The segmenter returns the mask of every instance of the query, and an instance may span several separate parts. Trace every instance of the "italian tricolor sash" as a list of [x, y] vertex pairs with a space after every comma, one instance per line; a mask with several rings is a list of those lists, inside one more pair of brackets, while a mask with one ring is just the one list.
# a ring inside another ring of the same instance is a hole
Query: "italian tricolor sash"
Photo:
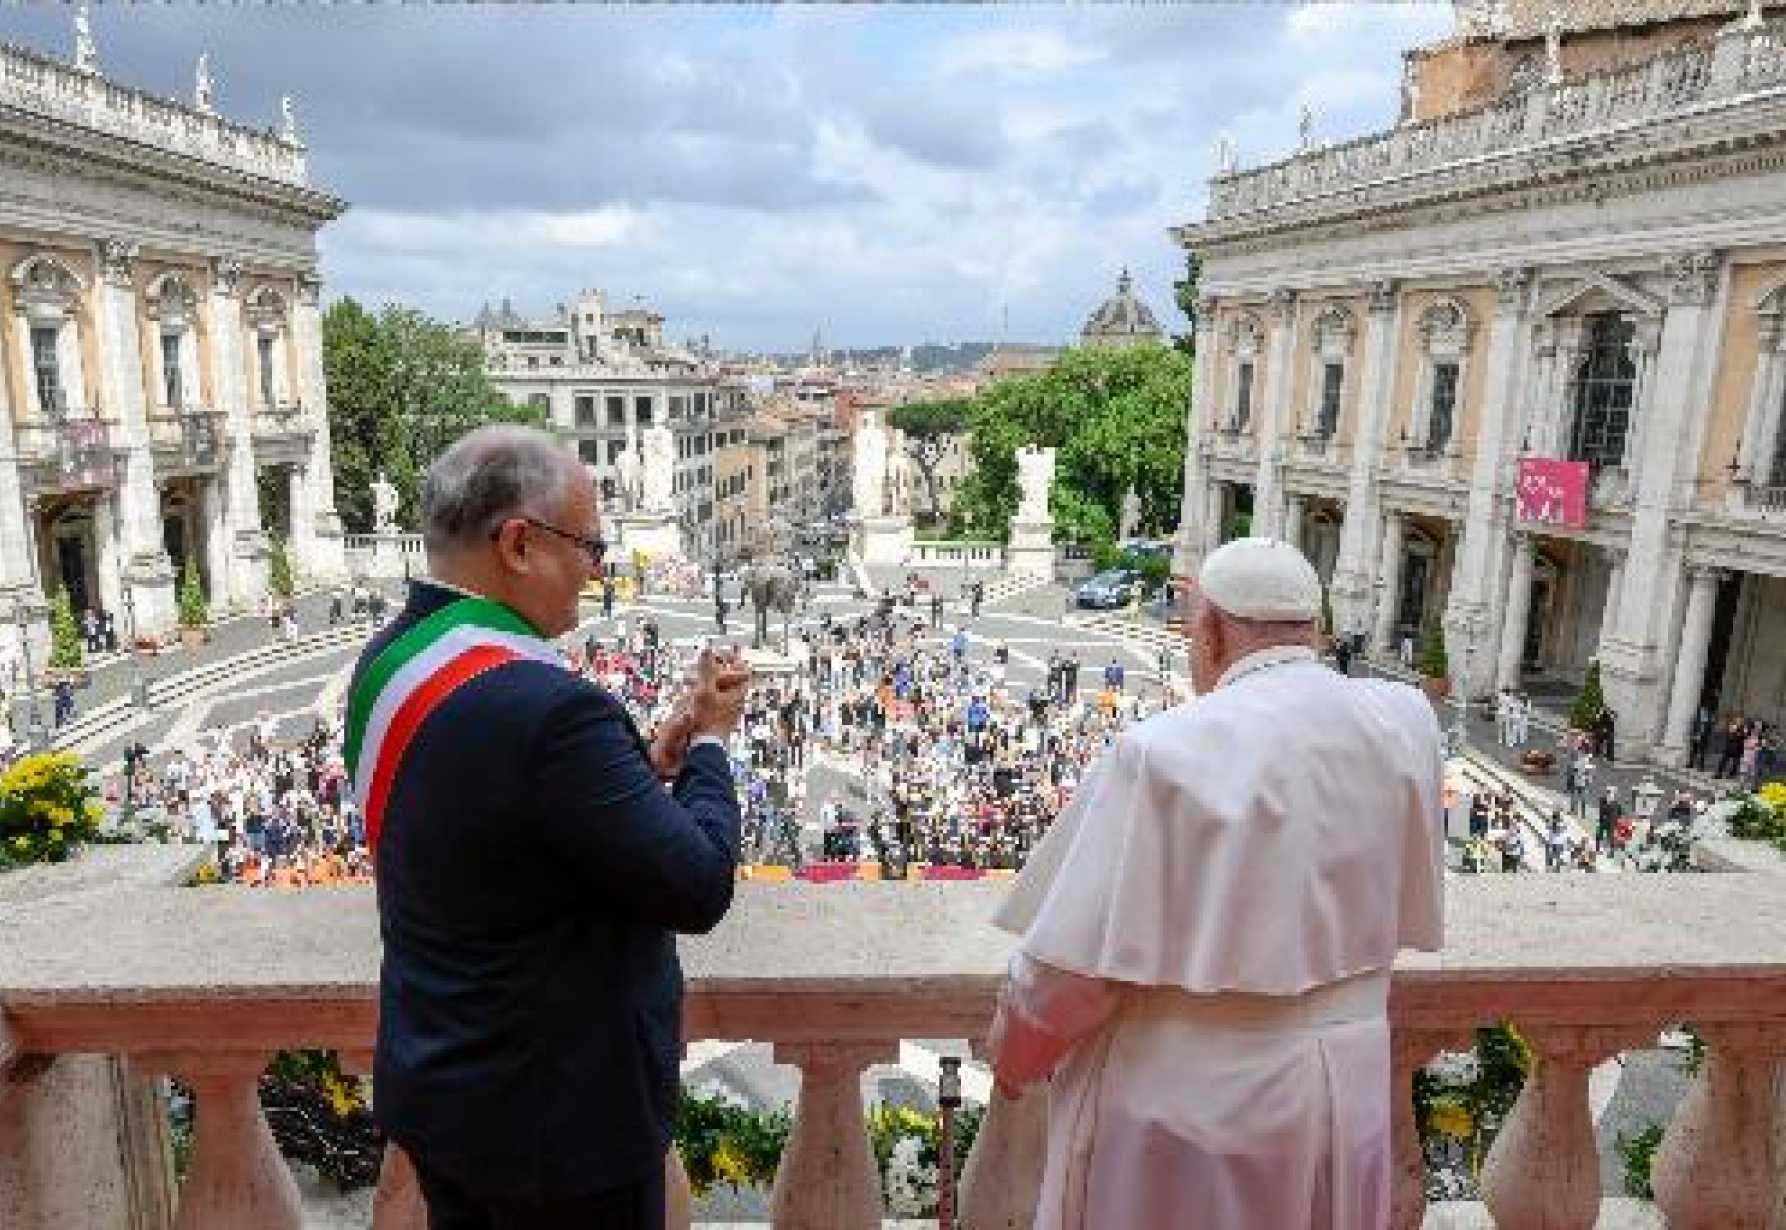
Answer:
[[561, 665], [557, 651], [512, 609], [487, 598], [465, 597], [432, 612], [387, 645], [364, 671], [348, 693], [344, 758], [365, 823], [367, 845], [375, 854], [386, 802], [405, 751], [429, 715], [463, 684], [492, 669], [519, 659]]

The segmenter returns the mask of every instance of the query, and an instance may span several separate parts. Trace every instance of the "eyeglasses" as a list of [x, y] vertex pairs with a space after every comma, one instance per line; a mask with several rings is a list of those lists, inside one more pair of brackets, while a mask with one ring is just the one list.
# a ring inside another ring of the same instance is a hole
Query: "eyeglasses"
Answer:
[[[572, 542], [582, 551], [589, 561], [591, 567], [600, 570], [609, 545], [601, 537], [588, 537], [571, 532], [534, 517], [526, 516], [519, 519], [531, 526]], [[490, 534], [493, 540], [500, 535], [500, 526]]]

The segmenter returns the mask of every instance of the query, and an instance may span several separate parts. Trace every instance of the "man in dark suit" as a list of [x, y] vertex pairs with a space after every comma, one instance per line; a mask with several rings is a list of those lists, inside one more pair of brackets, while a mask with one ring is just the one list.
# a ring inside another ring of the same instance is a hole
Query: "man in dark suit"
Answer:
[[366, 648], [349, 694], [349, 748], [375, 854], [383, 957], [375, 1070], [377, 1122], [413, 1159], [433, 1230], [660, 1230], [664, 1217], [664, 1175], [679, 1076], [682, 979], [673, 934], [709, 931], [731, 904], [741, 822], [723, 741], [738, 722], [749, 672], [735, 658], [704, 654], [691, 690], [647, 745], [616, 698], [555, 664], [549, 640], [577, 626], [578, 596], [603, 554], [594, 488], [584, 468], [543, 432], [510, 426], [481, 429], [461, 439], [430, 467], [421, 507], [432, 581], [414, 582], [402, 614]]

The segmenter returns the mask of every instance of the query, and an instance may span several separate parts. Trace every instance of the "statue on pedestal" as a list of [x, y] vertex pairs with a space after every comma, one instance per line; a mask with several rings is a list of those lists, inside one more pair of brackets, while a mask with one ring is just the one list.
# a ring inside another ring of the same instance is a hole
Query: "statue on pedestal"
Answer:
[[384, 535], [396, 533], [396, 515], [401, 501], [396, 487], [388, 481], [385, 472], [380, 471], [370, 486], [373, 509], [374, 533]]
[[616, 460], [619, 507], [620, 512], [633, 512], [639, 509], [642, 497], [642, 463], [638, 441], [634, 439], [629, 441]]
[[667, 513], [673, 511], [675, 445], [673, 433], [668, 427], [656, 426], [645, 429], [641, 436], [642, 476], [641, 483], [641, 506], [643, 511], [650, 513]]
[[888, 445], [886, 433], [875, 414], [865, 414], [854, 435], [852, 466], [852, 494], [855, 511], [859, 517], [875, 517], [883, 515], [884, 492]]
[[195, 71], [194, 106], [200, 112], [207, 115], [214, 114], [214, 87], [209, 65], [208, 52], [199, 55]]
[[1042, 449], [1035, 446], [1027, 446], [1016, 453], [1020, 499], [1015, 519], [1024, 522], [1044, 522], [1050, 520], [1049, 496], [1054, 470], [1055, 452], [1053, 448]]
[[1119, 519], [1119, 539], [1126, 540], [1134, 537], [1141, 521], [1142, 507], [1140, 498], [1136, 490], [1131, 486], [1125, 493], [1121, 503]]

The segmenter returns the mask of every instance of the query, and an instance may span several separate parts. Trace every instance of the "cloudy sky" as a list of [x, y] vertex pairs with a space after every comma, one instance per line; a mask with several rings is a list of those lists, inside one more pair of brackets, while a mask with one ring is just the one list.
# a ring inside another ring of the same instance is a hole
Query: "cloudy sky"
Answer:
[[[1394, 121], [1404, 47], [1448, 32], [1450, 4], [1252, 4], [1163, 7], [179, 7], [102, 5], [92, 15], [103, 68], [116, 79], [189, 99], [195, 56], [208, 48], [221, 111], [246, 123], [272, 125], [282, 93], [295, 95], [315, 181], [353, 204], [321, 237], [328, 288], [369, 301], [402, 300], [457, 320], [508, 294], [521, 309], [543, 312], [581, 286], [601, 287], [620, 306], [642, 297], [665, 313], [673, 337], [707, 334], [722, 348], [801, 349], [819, 327], [830, 345], [868, 345], [998, 338], [1039, 341], [1067, 339], [1127, 264], [1167, 328], [1180, 328], [1169, 286], [1182, 264], [1164, 229], [1201, 214], [1215, 137], [1229, 132], [1249, 165], [1291, 148], [1301, 103], [1315, 107], [1319, 136], [1338, 139]], [[70, 9], [0, 7], [0, 38], [66, 56]]]

